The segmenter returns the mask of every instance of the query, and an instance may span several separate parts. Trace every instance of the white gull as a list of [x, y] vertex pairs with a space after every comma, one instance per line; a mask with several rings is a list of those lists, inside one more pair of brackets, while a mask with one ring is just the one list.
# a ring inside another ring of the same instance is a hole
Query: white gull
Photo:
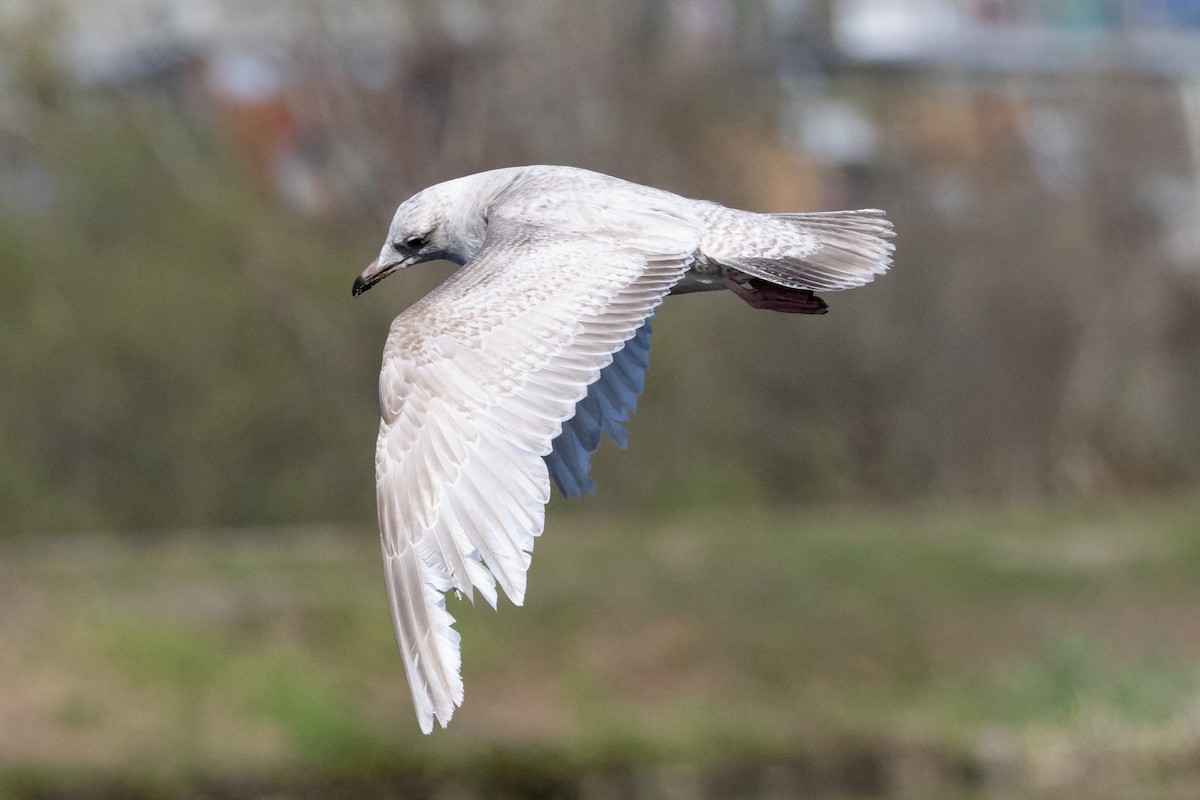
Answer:
[[890, 266], [892, 228], [880, 210], [759, 215], [681, 196], [577, 168], [531, 165], [479, 173], [429, 187], [398, 206], [380, 255], [353, 283], [356, 296], [398, 269], [440, 258], [462, 265], [449, 279], [395, 318], [385, 346], [379, 388], [381, 420], [376, 452], [378, 514], [392, 616], [421, 730], [430, 733], [435, 717], [444, 728], [463, 699], [459, 638], [445, 604], [445, 592], [479, 593], [495, 608], [498, 585], [515, 605], [522, 605], [534, 539], [542, 533], [551, 477], [567, 497], [593, 491], [588, 463], [604, 432], [624, 447], [624, 422], [634, 409], [648, 363], [651, 314], [667, 295], [729, 288], [757, 309], [822, 314], [827, 306], [812, 292], [840, 290], [868, 283]]

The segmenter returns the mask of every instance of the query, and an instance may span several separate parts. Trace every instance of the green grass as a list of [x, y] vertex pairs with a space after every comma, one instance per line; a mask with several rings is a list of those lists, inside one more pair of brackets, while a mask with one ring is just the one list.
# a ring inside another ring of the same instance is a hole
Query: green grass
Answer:
[[[108, 780], [164, 795], [186, 782], [410, 775], [419, 780], [558, 780], [619, 765], [651, 770], [665, 762], [715, 770], [742, 763], [794, 764], [931, 752], [953, 782], [1051, 792], [1095, 776], [1089, 764], [1156, 781], [1195, 768], [1200, 739], [1194, 716], [1200, 700], [1200, 502], [1188, 498], [1101, 508], [983, 511], [967, 509], [722, 510], [650, 520], [590, 515], [582, 507], [556, 504], [534, 560], [525, 608], [450, 602], [463, 638], [466, 702], [448, 731], [419, 735], [389, 624], [374, 530], [200, 531], [136, 540], [96, 535], [17, 539], [0, 544], [0, 709], [0, 789]], [[883, 771], [885, 786], [903, 789], [905, 772]]]

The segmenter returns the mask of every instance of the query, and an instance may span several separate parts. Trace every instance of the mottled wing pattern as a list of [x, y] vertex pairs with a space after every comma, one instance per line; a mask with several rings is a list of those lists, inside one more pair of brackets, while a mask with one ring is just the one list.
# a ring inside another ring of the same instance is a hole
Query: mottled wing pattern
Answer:
[[586, 397], [577, 404], [574, 416], [565, 423], [559, 436], [554, 439], [552, 452], [544, 457], [550, 474], [564, 496], [577, 499], [584, 493], [595, 494], [595, 483], [589, 478], [591, 456], [600, 446], [602, 434], [607, 434], [622, 450], [628, 446], [627, 433], [622, 425], [636, 409], [637, 401], [644, 387], [644, 374], [649, 365], [651, 319], [647, 319], [625, 346], [615, 354], [611, 363], [600, 372], [599, 379], [590, 385]]
[[668, 213], [641, 208], [635, 214], [609, 213], [601, 220], [581, 219], [578, 233], [493, 219], [482, 251], [447, 281], [397, 318], [388, 337], [380, 379], [381, 422], [376, 455], [377, 497], [387, 582], [394, 623], [421, 729], [429, 733], [435, 718], [445, 727], [463, 695], [458, 637], [443, 594], [452, 589], [470, 596], [476, 589], [495, 607], [497, 582], [514, 604], [522, 603], [533, 540], [541, 533], [550, 489], [545, 457], [589, 388], [685, 271], [699, 242], [695, 226]]

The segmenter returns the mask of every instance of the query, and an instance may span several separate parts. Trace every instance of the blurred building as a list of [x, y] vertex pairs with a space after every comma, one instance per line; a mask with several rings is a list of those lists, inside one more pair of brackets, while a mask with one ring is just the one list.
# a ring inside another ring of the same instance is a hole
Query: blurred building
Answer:
[[[1189, 98], [1200, 66], [1200, 4], [1193, 0], [806, 0], [613, 0], [582, 12], [567, 4], [467, 0], [238, 2], [234, 0], [55, 0], [37, 4], [0, 2], [0, 28], [16, 39], [32, 29], [54, 34], [53, 56], [67, 77], [82, 86], [136, 89], [174, 97], [183, 106], [203, 104], [248, 161], [255, 175], [292, 208], [309, 216], [329, 213], [369, 187], [379, 163], [400, 163], [464, 134], [452, 128], [479, 122], [463, 104], [479, 104], [478, 92], [495, 93], [512, 113], [530, 113], [557, 94], [580, 101], [591, 118], [575, 123], [586, 131], [608, 132], [616, 95], [629, 90], [620, 76], [588, 78], [598, 96], [583, 97], [587, 84], [560, 85], [566, 76], [542, 72], [512, 55], [522, 49], [578, 53], [592, 47], [603, 70], [629, 42], [659, 69], [684, 75], [728, 68], [781, 87], [780, 134], [804, 161], [847, 167], [870, 162], [878, 154], [878, 132], [865, 109], [823, 88], [824, 77], [843, 69], [930, 69], [955, 74], [1127, 71], [1178, 82]], [[1031, 141], [1048, 163], [1070, 164], [1059, 158], [1072, 123], [1039, 113]], [[0, 58], [0, 103], [15, 104], [4, 79], [15, 67]], [[454, 141], [455, 146], [479, 154], [485, 143]], [[568, 34], [574, 24], [584, 26], [586, 42]], [[520, 131], [527, 140], [541, 134], [539, 128]]]
[[1200, 67], [1195, 54], [1200, 28], [1200, 4], [1192, 0], [943, 0], [842, 0], [834, 3], [834, 33], [839, 50], [851, 59], [881, 63], [926, 65], [953, 68], [1026, 71], [1080, 69], [1125, 69], [1167, 76], [1194, 75]]

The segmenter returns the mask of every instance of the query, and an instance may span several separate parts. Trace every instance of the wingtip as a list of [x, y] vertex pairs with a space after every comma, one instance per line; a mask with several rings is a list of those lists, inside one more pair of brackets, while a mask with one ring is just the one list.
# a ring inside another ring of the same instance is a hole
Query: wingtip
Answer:
[[435, 697], [432, 693], [427, 696], [428, 704], [423, 703], [414, 693], [414, 700], [418, 725], [423, 734], [429, 735], [433, 732], [435, 719], [439, 727], [444, 730], [448, 727], [457, 708], [461, 707], [464, 697], [461, 681], [452, 686], [450, 696]]
[[[435, 719], [442, 730], [447, 729], [452, 718], [455, 709], [453, 706], [448, 712], [433, 712], [418, 716], [418, 721], [421, 731], [425, 735], [431, 735], [434, 729], [434, 723]], [[456, 701], [456, 705], [461, 705], [461, 697]]]

